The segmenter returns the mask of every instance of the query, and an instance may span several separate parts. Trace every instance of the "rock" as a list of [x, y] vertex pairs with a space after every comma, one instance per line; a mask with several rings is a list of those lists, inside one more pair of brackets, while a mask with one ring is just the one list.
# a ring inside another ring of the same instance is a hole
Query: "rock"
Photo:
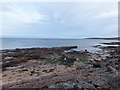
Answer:
[[89, 50], [85, 49], [85, 53], [88, 53], [88, 51]]
[[64, 65], [57, 65], [56, 68], [57, 71], [62, 71], [66, 69], [66, 66]]
[[63, 55], [58, 57], [57, 56], [56, 61], [63, 61], [65, 57]]
[[112, 76], [115, 77], [119, 75], [119, 72], [116, 70], [117, 69], [111, 66], [107, 66], [107, 71], [112, 73]]
[[56, 64], [64, 65], [68, 66], [73, 65], [74, 61], [76, 61], [76, 58], [72, 57], [73, 56], [62, 55], [61, 57], [57, 58], [55, 59], [57, 60], [53, 60], [58, 63]]
[[89, 59], [90, 62], [94, 62], [94, 59], [92, 58]]
[[69, 83], [64, 83], [64, 89], [71, 89], [76, 88], [77, 84], [75, 83], [67, 84]]
[[34, 74], [35, 72], [35, 70], [33, 70], [32, 69], [31, 74]]
[[94, 69], [93, 68], [89, 68], [88, 72], [90, 73], [94, 72]]
[[17, 67], [6, 67], [2, 69], [9, 70], [11, 70], [19, 68]]
[[6, 77], [8, 75], [5, 74], [1, 77]]
[[6, 57], [3, 59], [8, 60], [10, 60], [14, 58], [12, 57]]
[[120, 88], [120, 76], [115, 76], [117, 77], [113, 77], [112, 83], [113, 81], [112, 85], [113, 84], [112, 86], [118, 88]]
[[64, 64], [68, 66], [72, 65], [76, 60], [76, 58], [67, 56], [65, 56], [64, 60]]
[[53, 88], [54, 89], [55, 87], [55, 90], [59, 89], [62, 90], [60, 89], [66, 90], [71, 89], [75, 89], [77, 84], [75, 83], [61, 83], [63, 84], [52, 85], [47, 88], [52, 89]]
[[77, 46], [64, 46], [60, 47], [60, 49], [68, 50], [77, 48]]
[[22, 68], [24, 69], [17, 69], [16, 72], [23, 73], [21, 72], [28, 71], [28, 69], [26, 68]]
[[101, 68], [100, 63], [96, 63], [98, 62], [94, 63], [93, 62], [93, 67], [96, 68], [100, 68], [100, 66]]
[[107, 71], [110, 72], [117, 72], [117, 71], [114, 67], [110, 66], [107, 66]]
[[84, 67], [85, 69], [84, 64], [78, 62], [74, 62], [74, 66], [76, 69], [77, 70], [84, 69]]
[[90, 83], [93, 84], [96, 88], [100, 87], [104, 88], [105, 87], [109, 88], [107, 83], [105, 81], [99, 80], [94, 80]]
[[49, 68], [51, 69], [46, 69], [42, 70], [42, 72], [49, 73], [54, 71], [54, 68]]
[[88, 89], [90, 89], [95, 90], [95, 89], [93, 85], [88, 83], [84, 81], [79, 81], [81, 82], [77, 83], [76, 87], [81, 90]]
[[50, 89], [60, 88], [56, 85], [52, 85], [47, 88]]
[[95, 80], [91, 82], [93, 83], [90, 84], [92, 84], [96, 87], [102, 86], [103, 84], [104, 83], [99, 80]]
[[82, 89], [83, 89], [83, 85], [81, 84], [77, 84], [77, 88]]
[[102, 45], [96, 45], [93, 47], [100, 47]]
[[94, 61], [97, 62], [101, 62], [101, 58], [96, 58], [98, 59], [94, 58]]
[[105, 68], [107, 66], [108, 62], [106, 61], [102, 61], [100, 62], [99, 63], [101, 68]]
[[22, 71], [28, 71], [28, 69], [27, 68], [23, 68]]
[[108, 83], [113, 87], [111, 88], [120, 88], [120, 75], [115, 76], [117, 77], [111, 77], [108, 79]]
[[53, 69], [49, 69], [49, 72], [53, 72], [55, 70]]

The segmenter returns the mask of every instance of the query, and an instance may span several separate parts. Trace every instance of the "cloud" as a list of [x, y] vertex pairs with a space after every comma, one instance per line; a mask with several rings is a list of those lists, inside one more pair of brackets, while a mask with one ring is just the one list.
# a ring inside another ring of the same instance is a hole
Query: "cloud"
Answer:
[[113, 36], [116, 34], [110, 34], [112, 32], [116, 32], [116, 28], [117, 29], [115, 25], [117, 24], [117, 3], [94, 3], [96, 2], [90, 3], [68, 3], [70, 2], [64, 3], [18, 3], [10, 2], [12, 3], [5, 4], [2, 12], [4, 21], [3, 22], [4, 29], [3, 32], [4, 36], [10, 36], [29, 37], [37, 37], [41, 38], [45, 37], [52, 38], [56, 37], [60, 38], [63, 37], [68, 38], [66, 37], [75, 38], [87, 37], [98, 36], [103, 35], [104, 32], [109, 34], [109, 35]]
[[96, 18], [97, 20], [97, 18], [99, 19], [112, 18], [116, 17], [114, 18], [118, 17], [118, 11], [116, 9], [115, 11], [111, 11], [101, 12], [94, 17], [92, 18]]
[[[107, 32], [109, 31], [110, 32], [116, 32], [118, 33], [118, 24], [111, 24], [109, 25], [104, 28], [104, 32], [108, 33]], [[111, 33], [111, 34], [112, 34], [113, 33]]]
[[8, 20], [12, 22], [20, 24], [18, 23], [21, 23], [26, 24], [37, 23], [41, 21], [45, 18], [44, 15], [43, 15], [40, 13], [36, 11], [27, 10], [27, 9], [15, 6], [16, 5], [10, 5], [8, 8], [8, 6], [6, 7], [10, 10], [4, 11], [2, 11], [5, 21], [9, 21]]

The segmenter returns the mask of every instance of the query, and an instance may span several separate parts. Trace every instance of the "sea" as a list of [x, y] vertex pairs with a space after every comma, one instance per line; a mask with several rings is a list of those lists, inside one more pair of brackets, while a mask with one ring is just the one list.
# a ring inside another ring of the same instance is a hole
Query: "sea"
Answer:
[[95, 39], [45, 39], [41, 38], [43, 39], [39, 38], [2, 38], [1, 40], [0, 38], [0, 43], [1, 45], [0, 50], [9, 49], [24, 48], [41, 48], [45, 47], [49, 48], [54, 47], [69, 46], [78, 46], [77, 50], [83, 50], [87, 49], [89, 51], [95, 51], [100, 49], [94, 47], [93, 46], [101, 44], [99, 45], [103, 45], [100, 43], [110, 42], [114, 42], [118, 40], [111, 40]]

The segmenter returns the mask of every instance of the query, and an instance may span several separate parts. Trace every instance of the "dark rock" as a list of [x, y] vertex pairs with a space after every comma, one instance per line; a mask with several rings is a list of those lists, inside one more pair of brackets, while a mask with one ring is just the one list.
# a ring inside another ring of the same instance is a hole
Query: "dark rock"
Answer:
[[56, 85], [52, 85], [47, 88], [49, 89], [53, 89], [53, 90], [61, 87]]
[[77, 46], [64, 46], [60, 47], [60, 49], [68, 50], [77, 48]]
[[94, 85], [88, 83], [84, 81], [79, 81], [81, 82], [77, 83], [77, 88], [81, 90], [88, 89], [95, 90]]
[[23, 68], [22, 71], [28, 71], [28, 69], [27, 68]]
[[64, 89], [71, 89], [76, 88], [77, 84], [75, 83], [67, 84], [69, 83], [64, 83]]
[[14, 58], [12, 57], [6, 57], [3, 59], [8, 60], [10, 60]]
[[110, 66], [107, 66], [107, 71], [110, 72], [117, 72], [117, 71], [114, 67]]
[[45, 69], [41, 72], [49, 73], [54, 71], [54, 69]]
[[76, 58], [72, 57], [66, 56], [64, 58], [64, 65], [70, 66], [71, 65], [76, 61]]
[[120, 45], [120, 42], [112, 42], [108, 43], [103, 43], [101, 44], [113, 45]]
[[77, 84], [77, 88], [82, 89], [83, 89], [83, 85], [81, 84]]
[[120, 88], [120, 75], [115, 75], [117, 76], [113, 77], [112, 76], [108, 78], [108, 82], [110, 85], [111, 86], [113, 87], [111, 88]]
[[85, 53], [89, 53], [87, 49], [85, 49]]
[[93, 47], [100, 47], [102, 45], [96, 45]]
[[7, 75], [6, 74], [1, 77], [6, 77]]
[[100, 68], [100, 66], [101, 68], [100, 63], [96, 63], [98, 62], [94, 63], [93, 62], [93, 67], [96, 68]]
[[55, 70], [53, 69], [49, 69], [49, 72], [53, 72]]
[[92, 84], [96, 87], [95, 88], [101, 87], [102, 88], [109, 88], [108, 84], [104, 81], [102, 80], [94, 80], [90, 83]]
[[49, 89], [60, 89], [58, 90], [64, 89], [65, 90], [78, 88], [76, 86], [78, 85], [75, 83], [63, 83], [61, 84], [53, 85], [49, 86]]
[[23, 73], [21, 72], [28, 71], [28, 69], [26, 68], [19, 68], [21, 69], [17, 69], [16, 72]]
[[32, 69], [31, 74], [34, 74], [35, 72], [35, 70], [33, 70]]
[[49, 71], [47, 70], [43, 70], [41, 71], [47, 73]]

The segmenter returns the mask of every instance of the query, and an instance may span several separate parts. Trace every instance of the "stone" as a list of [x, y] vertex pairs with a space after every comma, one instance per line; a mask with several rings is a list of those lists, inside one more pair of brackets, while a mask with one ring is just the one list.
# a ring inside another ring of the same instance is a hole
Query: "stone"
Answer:
[[3, 59], [8, 60], [10, 60], [14, 58], [12, 57], [6, 57]]
[[100, 68], [100, 66], [101, 68], [100, 63], [93, 63], [93, 67], [96, 68]]
[[57, 65], [56, 68], [57, 71], [62, 71], [66, 69], [66, 66], [64, 65]]
[[55, 70], [53, 69], [49, 69], [49, 72], [53, 72]]
[[42, 72], [49, 73], [54, 71], [54, 68], [49, 68], [51, 69], [46, 69], [42, 70]]
[[68, 50], [77, 48], [77, 46], [64, 46], [60, 47], [60, 49]]
[[82, 89], [83, 89], [83, 88], [82, 84], [77, 84], [77, 88]]
[[68, 66], [72, 65], [76, 60], [76, 58], [67, 56], [65, 56], [64, 60], [64, 64]]
[[32, 69], [31, 74], [34, 74], [36, 72], [33, 70]]
[[48, 87], [49, 89], [60, 88], [56, 86], [56, 85], [52, 85]]
[[90, 83], [93, 84], [96, 88], [99, 87], [104, 87], [106, 84], [106, 82], [101, 80], [94, 80]]
[[28, 71], [28, 69], [27, 68], [23, 68], [22, 71]]
[[87, 89], [91, 89], [94, 90], [94, 86], [93, 85], [88, 83], [84, 81], [79, 81], [81, 82], [77, 83], [77, 88], [79, 88], [81, 90]]
[[5, 74], [1, 77], [6, 77], [8, 75]]
[[102, 45], [96, 45], [93, 47], [100, 47]]
[[67, 84], [69, 83], [64, 83], [64, 89], [71, 89], [75, 88], [77, 84], [75, 83]]
[[55, 90], [59, 89], [58, 90], [64, 89], [62, 90], [75, 89], [77, 84], [75, 83], [61, 83], [63, 84], [52, 85], [47, 88], [52, 89], [56, 88], [55, 89]]
[[107, 71], [110, 72], [116, 72], [117, 71], [114, 67], [110, 66], [107, 66]]
[[102, 59], [100, 58], [98, 58], [93, 60], [96, 62], [101, 62]]
[[28, 71], [28, 69], [26, 68], [19, 68], [21, 69], [17, 69], [16, 72], [23, 73], [21, 72]]

